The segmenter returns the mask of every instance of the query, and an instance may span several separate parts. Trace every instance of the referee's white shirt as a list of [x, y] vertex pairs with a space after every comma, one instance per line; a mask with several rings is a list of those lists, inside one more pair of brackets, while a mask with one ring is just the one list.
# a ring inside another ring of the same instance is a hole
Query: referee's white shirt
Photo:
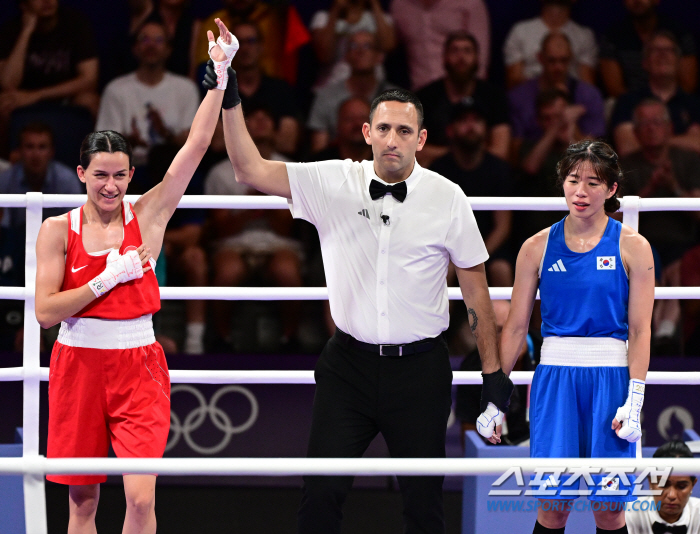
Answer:
[[[652, 525], [656, 522], [670, 526], [687, 526], [687, 534], [696, 534], [700, 533], [700, 498], [691, 496], [680, 517], [676, 523], [670, 524], [663, 520], [659, 515], [657, 511], [650, 510], [650, 507], [641, 505], [644, 500], [650, 503], [654, 502], [654, 496], [639, 497], [639, 499], [632, 510], [628, 509], [625, 513], [625, 518], [628, 530], [630, 534], [653, 534]], [[631, 508], [632, 503], [627, 503]]]
[[[294, 217], [305, 219], [316, 226], [320, 240], [332, 317], [337, 327], [361, 341], [374, 344], [401, 344], [437, 336], [448, 327], [448, 297], [446, 279], [449, 260], [459, 267], [468, 268], [487, 261], [488, 255], [466, 195], [457, 185], [443, 177], [416, 164], [406, 182], [408, 195], [402, 204], [388, 194], [374, 202], [369, 195], [369, 185], [372, 179], [385, 183], [375, 175], [372, 161], [354, 162], [348, 159], [306, 163], [287, 163], [291, 192], [290, 209]], [[386, 224], [380, 216], [389, 217]]]

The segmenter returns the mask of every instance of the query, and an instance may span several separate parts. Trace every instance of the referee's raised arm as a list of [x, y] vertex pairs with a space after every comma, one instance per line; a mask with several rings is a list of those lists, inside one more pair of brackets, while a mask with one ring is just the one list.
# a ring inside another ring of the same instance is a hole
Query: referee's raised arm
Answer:
[[271, 161], [263, 159], [249, 134], [246, 126], [240, 99], [235, 71], [229, 67], [228, 71], [229, 79], [222, 105], [223, 110], [222, 114], [226, 149], [234, 170], [236, 180], [267, 194], [279, 196], [291, 199], [291, 193], [288, 174], [285, 163], [277, 161]]

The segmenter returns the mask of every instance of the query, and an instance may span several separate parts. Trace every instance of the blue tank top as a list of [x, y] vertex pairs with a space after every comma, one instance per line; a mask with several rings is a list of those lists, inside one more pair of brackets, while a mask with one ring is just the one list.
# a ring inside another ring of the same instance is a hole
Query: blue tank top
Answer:
[[628, 306], [629, 288], [628, 277], [622, 262], [619, 245], [622, 224], [609, 217], [603, 237], [593, 249], [584, 253], [577, 253], [570, 250], [565, 242], [564, 229], [565, 218], [551, 227], [543, 258], [539, 282], [542, 322], [541, 332], [543, 337], [559, 336], [590, 337], [611, 337], [623, 340], [628, 339]]

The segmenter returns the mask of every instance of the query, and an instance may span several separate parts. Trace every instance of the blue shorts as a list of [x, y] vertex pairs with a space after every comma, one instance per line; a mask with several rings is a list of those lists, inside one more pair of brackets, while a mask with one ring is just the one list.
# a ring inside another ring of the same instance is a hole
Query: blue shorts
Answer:
[[[625, 403], [628, 394], [629, 372], [627, 367], [581, 367], [540, 364], [536, 370], [532, 384], [530, 400], [530, 421], [531, 429], [530, 454], [532, 458], [636, 458], [636, 445], [618, 437], [611, 427], [617, 409]], [[633, 501], [637, 499], [632, 493], [635, 476], [630, 474], [628, 478], [629, 484], [617, 477], [610, 478], [604, 475], [591, 475], [596, 486], [588, 497], [589, 500], [611, 501]], [[545, 496], [540, 498], [569, 499], [578, 497], [561, 491], [579, 489], [579, 479], [566, 488], [561, 485], [568, 477], [562, 476], [555, 495]], [[613, 495], [605, 493], [612, 490], [627, 491], [627, 495]]]

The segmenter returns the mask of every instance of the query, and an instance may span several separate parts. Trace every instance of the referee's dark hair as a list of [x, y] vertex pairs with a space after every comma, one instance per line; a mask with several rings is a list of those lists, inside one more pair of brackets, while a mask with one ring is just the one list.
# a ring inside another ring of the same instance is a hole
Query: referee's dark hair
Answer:
[[383, 91], [373, 101], [370, 108], [369, 121], [371, 126], [374, 113], [378, 105], [383, 102], [394, 101], [413, 104], [417, 112], [418, 126], [419, 130], [423, 129], [424, 113], [422, 104], [417, 96], [413, 92], [400, 88]]
[[613, 195], [604, 202], [604, 210], [609, 213], [616, 212], [620, 207], [618, 196], [621, 192], [621, 187], [624, 176], [618, 161], [618, 156], [611, 146], [602, 141], [587, 139], [571, 145], [567, 149], [565, 155], [558, 163], [556, 168], [557, 174], [557, 186], [561, 188], [568, 175], [576, 168], [584, 162], [589, 162], [593, 168], [598, 178], [604, 182], [608, 189], [612, 189], [617, 182], [617, 189]]
[[132, 148], [128, 140], [121, 134], [115, 131], [108, 130], [89, 133], [84, 139], [80, 148], [80, 165], [85, 169], [87, 169], [94, 155], [101, 152], [111, 153], [122, 152], [128, 156], [129, 168], [132, 168]]
[[[692, 458], [694, 457], [690, 449], [684, 441], [678, 440], [672, 440], [657, 448], [653, 455], [654, 458]], [[695, 484], [696, 477], [694, 476], [689, 476]]]

